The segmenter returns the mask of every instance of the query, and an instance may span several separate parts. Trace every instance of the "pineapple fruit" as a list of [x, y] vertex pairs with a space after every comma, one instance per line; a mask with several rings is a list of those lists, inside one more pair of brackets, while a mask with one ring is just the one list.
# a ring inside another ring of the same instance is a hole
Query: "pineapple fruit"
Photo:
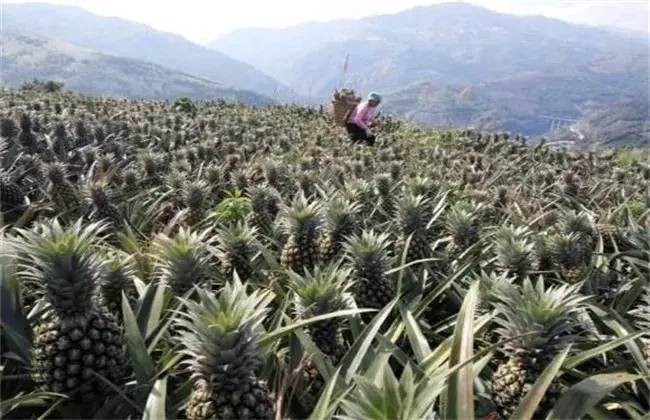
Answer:
[[[498, 327], [495, 331], [500, 341], [528, 334], [508, 343], [505, 348], [506, 360], [500, 363], [493, 377], [492, 388], [494, 401], [503, 417], [508, 418], [517, 408], [543, 370], [563, 347], [571, 343], [574, 337], [571, 333], [578, 331], [581, 324], [580, 314], [585, 308], [584, 303], [587, 298], [579, 293], [576, 286], [563, 285], [559, 287], [545, 288], [542, 277], [534, 284], [526, 278], [521, 286], [501, 287], [499, 295], [494, 295], [494, 306], [498, 313], [495, 321]], [[535, 416], [546, 415], [560, 394], [556, 381], [547, 392], [539, 406]]]
[[359, 225], [359, 206], [344, 197], [334, 197], [328, 204], [325, 217], [325, 224], [323, 234], [319, 239], [318, 247], [319, 255], [319, 260], [323, 263], [328, 263], [338, 256], [342, 252], [344, 240], [351, 235], [357, 232]]
[[306, 198], [302, 194], [297, 196], [291, 206], [285, 210], [283, 217], [283, 227], [286, 234], [288, 234], [288, 238], [281, 252], [281, 264], [283, 268], [290, 269], [298, 273], [303, 273], [305, 269], [311, 270], [318, 263], [318, 236], [321, 223], [320, 212], [320, 207], [317, 202], [308, 202]]
[[154, 270], [154, 276], [157, 280], [169, 286], [175, 295], [181, 296], [187, 292], [195, 286], [210, 286], [215, 278], [215, 268], [208, 247], [211, 243], [208, 239], [209, 231], [195, 232], [182, 228], [172, 237], [160, 233], [154, 237], [150, 246], [155, 265]]
[[262, 364], [261, 353], [257, 343], [260, 337], [258, 328], [263, 321], [270, 301], [274, 295], [258, 291], [248, 294], [245, 286], [235, 277], [232, 282], [228, 282], [218, 295], [202, 289], [197, 290], [198, 302], [184, 301], [186, 307], [177, 323], [181, 332], [178, 341], [182, 348], [181, 352], [187, 357], [187, 364], [192, 374], [194, 384], [186, 408], [187, 420], [220, 419], [275, 419], [274, 403], [266, 384], [256, 379], [255, 372]]
[[21, 269], [24, 278], [40, 287], [47, 306], [47, 312], [35, 324], [33, 334], [34, 339], [31, 351], [31, 374], [36, 387], [43, 391], [68, 394], [74, 401], [80, 401], [90, 412], [85, 415], [92, 415], [92, 405], [114, 391], [95, 376], [95, 372], [113, 382], [120, 380], [125, 365], [123, 332], [118, 322], [101, 303], [94, 299], [95, 294], [102, 277], [102, 264], [91, 249], [100, 246], [99, 235], [103, 232], [100, 224], [90, 224], [84, 227], [78, 222], [66, 229], [55, 220], [34, 230], [22, 231], [20, 249], [23, 253]]
[[352, 270], [352, 276], [354, 280], [352, 290], [357, 306], [361, 308], [371, 308], [380, 309], [387, 305], [395, 296], [395, 290], [386, 277], [385, 273], [390, 265], [390, 255], [388, 250], [389, 242], [389, 236], [384, 233], [378, 233], [371, 231], [364, 231], [359, 235], [354, 235], [344, 245], [347, 261]]

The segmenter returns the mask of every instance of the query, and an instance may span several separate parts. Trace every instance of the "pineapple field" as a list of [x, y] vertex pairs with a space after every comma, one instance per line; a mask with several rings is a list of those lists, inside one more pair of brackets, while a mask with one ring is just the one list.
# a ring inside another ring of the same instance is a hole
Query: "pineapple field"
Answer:
[[561, 150], [508, 133], [426, 129], [383, 116], [376, 148], [352, 144], [326, 113], [293, 104], [256, 108], [227, 102], [139, 101], [35, 91], [2, 91], [0, 103], [0, 254], [1, 268], [0, 417], [8, 419], [495, 419], [649, 419], [650, 405], [650, 171], [647, 150]]

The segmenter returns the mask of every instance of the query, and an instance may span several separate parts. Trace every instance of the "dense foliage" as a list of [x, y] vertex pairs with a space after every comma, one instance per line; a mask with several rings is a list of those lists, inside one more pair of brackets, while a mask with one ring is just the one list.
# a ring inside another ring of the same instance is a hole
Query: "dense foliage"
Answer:
[[195, 102], [196, 112], [179, 112], [172, 103], [100, 99], [73, 94], [9, 90], [0, 99], [1, 169], [0, 177], [2, 290], [1, 411], [2, 418], [184, 418], [191, 419], [278, 418], [348, 419], [595, 418], [641, 419], [650, 409], [650, 282], [649, 165], [640, 152], [552, 150], [543, 144], [528, 147], [522, 137], [477, 132], [420, 130], [400, 121], [382, 118], [377, 147], [352, 146], [326, 114], [295, 106], [271, 106], [256, 109], [224, 102]]

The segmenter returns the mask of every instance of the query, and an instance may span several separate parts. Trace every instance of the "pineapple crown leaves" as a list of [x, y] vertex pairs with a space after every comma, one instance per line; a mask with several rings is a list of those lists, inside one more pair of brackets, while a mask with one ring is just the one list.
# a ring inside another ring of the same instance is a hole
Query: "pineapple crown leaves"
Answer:
[[535, 244], [524, 237], [510, 236], [497, 236], [494, 243], [496, 256], [499, 263], [502, 267], [512, 269], [516, 271], [533, 269], [537, 260], [537, 250]]
[[426, 214], [428, 213], [430, 200], [421, 195], [406, 193], [403, 197], [398, 200], [398, 212], [399, 222], [403, 233], [407, 235], [417, 231], [421, 231], [425, 230], [428, 223], [426, 219]]
[[470, 231], [475, 230], [478, 223], [478, 212], [465, 202], [459, 202], [454, 204], [443, 217], [443, 224], [448, 231], [455, 237], [462, 238], [466, 237], [474, 233]]
[[154, 258], [157, 262], [156, 267], [156, 273], [159, 280], [181, 289], [189, 289], [195, 283], [210, 281], [215, 272], [211, 254], [207, 248], [210, 244], [209, 229], [199, 232], [194, 232], [189, 229], [181, 228], [173, 238], [161, 233], [157, 235], [151, 243], [151, 248]]
[[296, 313], [303, 318], [308, 318], [350, 308], [352, 305], [352, 297], [348, 291], [351, 285], [349, 278], [351, 273], [350, 269], [342, 268], [336, 264], [330, 264], [324, 270], [317, 266], [312, 273], [308, 271], [302, 276], [292, 271], [288, 272], [291, 282], [289, 286], [294, 293], [294, 302]]
[[362, 419], [376, 420], [393, 419], [416, 419], [426, 417], [432, 408], [435, 398], [430, 391], [429, 383], [425, 379], [421, 380], [417, 379], [410, 364], [406, 366], [399, 380], [395, 376], [389, 365], [385, 363], [374, 381], [360, 375], [354, 375], [355, 388], [342, 402], [341, 407], [344, 414], [336, 417], [343, 420]]
[[244, 222], [240, 221], [235, 224], [228, 225], [218, 228], [217, 233], [215, 236], [217, 246], [213, 247], [215, 256], [225, 264], [230, 264], [234, 258], [242, 258], [248, 260], [252, 258], [258, 244], [256, 239], [257, 229], [249, 226]]
[[377, 233], [372, 230], [364, 230], [360, 235], [356, 234], [349, 237], [343, 245], [345, 252], [345, 257], [352, 265], [358, 274], [362, 274], [371, 271], [382, 275], [390, 266], [391, 256], [388, 248], [390, 244], [390, 237], [388, 233]]
[[358, 203], [355, 203], [345, 197], [335, 196], [328, 204], [325, 213], [325, 221], [327, 229], [332, 232], [343, 230], [349, 230], [351, 231], [358, 225], [361, 207]]
[[268, 311], [268, 307], [274, 296], [271, 291], [256, 290], [249, 294], [235, 273], [232, 281], [227, 282], [218, 294], [196, 287], [197, 297], [196, 301], [179, 298], [186, 305], [186, 310], [178, 311], [177, 325], [182, 328], [178, 340], [182, 347], [181, 353], [189, 357], [185, 362], [195, 373], [215, 379], [215, 384], [227, 387], [231, 385], [235, 387], [248, 379], [261, 364], [261, 352], [258, 345], [261, 334], [261, 325]]
[[81, 219], [69, 227], [64, 227], [56, 220], [41, 224], [32, 230], [17, 230], [23, 241], [16, 241], [16, 247], [20, 255], [20, 272], [27, 282], [34, 283], [42, 292], [46, 300], [55, 311], [70, 316], [77, 314], [88, 314], [95, 305], [92, 298], [103, 273], [101, 261], [91, 249], [99, 246], [102, 234], [106, 228], [106, 224], [98, 223], [82, 225]]
[[294, 198], [289, 206], [283, 206], [281, 217], [281, 226], [285, 233], [292, 235], [312, 235], [316, 234], [321, 225], [321, 213], [322, 207], [320, 201], [308, 201], [302, 192]]
[[494, 296], [495, 300], [494, 306], [498, 313], [495, 321], [500, 327], [495, 331], [503, 338], [512, 338], [525, 334], [534, 333], [520, 338], [514, 341], [520, 347], [530, 350], [554, 350], [563, 345], [566, 341], [575, 338], [569, 334], [576, 332], [583, 323], [583, 315], [585, 308], [585, 302], [589, 297], [579, 293], [580, 284], [545, 287], [543, 278], [539, 277], [535, 285], [529, 278], [525, 278], [521, 287], [515, 286], [501, 288], [500, 293]]
[[568, 234], [572, 233], [577, 234], [580, 238], [593, 236], [594, 232], [594, 220], [593, 216], [585, 211], [576, 212], [572, 211], [566, 211], [561, 217], [561, 228], [564, 234]]

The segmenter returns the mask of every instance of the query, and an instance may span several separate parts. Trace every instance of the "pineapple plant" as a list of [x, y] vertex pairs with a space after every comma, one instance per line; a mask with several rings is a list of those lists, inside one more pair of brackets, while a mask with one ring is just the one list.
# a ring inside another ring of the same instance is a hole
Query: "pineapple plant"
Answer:
[[98, 402], [114, 391], [94, 375], [93, 371], [114, 383], [120, 379], [125, 365], [123, 332], [117, 320], [94, 297], [102, 276], [102, 265], [92, 249], [101, 246], [100, 237], [104, 227], [98, 223], [84, 226], [78, 221], [66, 229], [56, 219], [33, 230], [21, 230], [17, 246], [21, 254], [20, 271], [25, 280], [39, 287], [48, 311], [34, 324], [30, 363], [32, 379], [38, 389], [47, 392], [65, 393], [74, 401], [80, 401], [88, 411], [85, 416], [92, 415], [93, 403]]
[[399, 227], [400, 237], [399, 241], [402, 249], [408, 246], [406, 253], [406, 262], [430, 258], [432, 253], [427, 226], [428, 222], [427, 216], [429, 209], [429, 201], [423, 195], [417, 195], [407, 194], [397, 202], [397, 222]]
[[552, 236], [549, 240], [550, 255], [551, 261], [556, 270], [560, 273], [567, 282], [572, 283], [576, 283], [582, 280], [585, 259], [583, 253], [585, 249], [583, 244], [577, 234], [572, 233], [570, 234], [557, 234]]
[[185, 185], [185, 189], [183, 192], [183, 202], [187, 207], [188, 212], [185, 221], [188, 226], [194, 227], [201, 223], [205, 216], [205, 212], [208, 202], [209, 193], [208, 192], [207, 185], [204, 181], [200, 180], [199, 181], [191, 182]]
[[285, 210], [282, 216], [282, 226], [284, 231], [288, 238], [281, 252], [281, 264], [283, 268], [290, 269], [299, 273], [303, 273], [305, 269], [311, 270], [318, 263], [318, 239], [321, 222], [320, 207], [318, 202], [308, 202], [304, 195], [299, 194]]
[[[575, 334], [581, 333], [582, 320], [581, 315], [585, 308], [585, 301], [589, 298], [580, 294], [577, 287], [568, 285], [546, 288], [541, 276], [535, 284], [529, 279], [525, 279], [522, 286], [501, 287], [499, 294], [494, 296], [495, 301], [494, 306], [498, 313], [495, 319], [498, 327], [495, 331], [500, 341], [521, 336], [505, 345], [505, 359], [498, 367], [493, 376], [492, 385], [493, 398], [499, 412], [504, 418], [508, 418], [518, 407], [543, 370], [560, 350], [576, 340]], [[555, 381], [546, 393], [535, 414], [539, 416], [548, 413], [559, 396], [559, 384]]]
[[218, 294], [197, 288], [198, 301], [183, 300], [186, 307], [177, 323], [181, 332], [178, 341], [182, 348], [181, 352], [187, 357], [185, 362], [192, 373], [193, 385], [185, 412], [187, 420], [218, 419], [275, 419], [275, 406], [266, 384], [255, 377], [255, 372], [262, 365], [261, 351], [258, 345], [260, 334], [259, 328], [265, 317], [272, 294], [258, 290], [248, 294], [245, 286], [235, 277], [232, 282], [228, 282]]
[[464, 202], [459, 202], [449, 209], [448, 213], [444, 215], [443, 223], [447, 232], [451, 235], [452, 239], [451, 243], [446, 247], [446, 257], [449, 262], [453, 261], [457, 258], [470, 247], [480, 240], [480, 228], [479, 221], [476, 209], [470, 209]]
[[252, 210], [248, 217], [248, 222], [262, 234], [269, 236], [272, 232], [276, 214], [273, 214], [273, 209], [270, 204], [275, 198], [276, 192], [271, 191], [270, 187], [251, 186], [248, 191]]
[[119, 230], [124, 226], [124, 219], [115, 205], [111, 202], [103, 184], [96, 182], [91, 182], [86, 188], [86, 195], [87, 200], [90, 204], [90, 211], [88, 215], [89, 220], [96, 221], [106, 221], [114, 231]]
[[150, 245], [153, 258], [155, 262], [154, 278], [170, 287], [174, 295], [183, 295], [196, 285], [203, 286], [211, 286], [216, 274], [211, 254], [208, 249], [210, 242], [208, 236], [209, 230], [195, 232], [185, 228], [181, 228], [172, 238], [163, 233], [155, 235]]
[[352, 202], [344, 197], [335, 197], [327, 205], [323, 234], [319, 239], [318, 247], [319, 253], [319, 260], [323, 263], [327, 263], [331, 261], [335, 258], [342, 252], [345, 239], [351, 235], [356, 233], [359, 225], [360, 208], [358, 204]]
[[527, 229], [517, 228], [506, 228], [498, 232], [494, 242], [495, 252], [499, 266], [515, 275], [517, 279], [522, 280], [532, 271], [536, 270], [538, 266], [535, 243], [529, 240], [530, 233]]
[[242, 281], [247, 282], [255, 277], [255, 268], [252, 262], [257, 250], [256, 233], [256, 229], [241, 222], [237, 223], [227, 225], [219, 229], [216, 235], [217, 244], [215, 248], [217, 256], [221, 262], [223, 267], [224, 273], [229, 279], [235, 270]]
[[[349, 291], [351, 284], [350, 280], [351, 268], [342, 268], [337, 264], [329, 264], [323, 269], [316, 267], [312, 272], [308, 272], [303, 275], [299, 275], [294, 272], [290, 272], [290, 287], [294, 295], [294, 310], [301, 319], [307, 319], [321, 315], [325, 315], [329, 313], [352, 308], [353, 304], [353, 298]], [[332, 318], [327, 320], [316, 322], [308, 327], [309, 332], [317, 347], [327, 355], [331, 357], [334, 365], [338, 364], [346, 349], [341, 332], [342, 318]]]
[[101, 306], [105, 307], [118, 321], [122, 322], [122, 293], [126, 296], [129, 304], [133, 307], [138, 297], [138, 293], [134, 283], [135, 271], [133, 257], [127, 254], [112, 251], [107, 253], [103, 258], [103, 272], [98, 285], [97, 292], [97, 300]]
[[[636, 325], [642, 329], [650, 329], [650, 287], [646, 287], [640, 300], [642, 300], [635, 309], [630, 312], [633, 315]], [[650, 338], [643, 338], [643, 357], [647, 368], [650, 369]]]
[[68, 212], [75, 212], [78, 210], [81, 203], [80, 197], [78, 192], [74, 185], [67, 179], [67, 170], [65, 166], [57, 161], [47, 166], [47, 177], [50, 183], [49, 194], [58, 211], [63, 213]]

